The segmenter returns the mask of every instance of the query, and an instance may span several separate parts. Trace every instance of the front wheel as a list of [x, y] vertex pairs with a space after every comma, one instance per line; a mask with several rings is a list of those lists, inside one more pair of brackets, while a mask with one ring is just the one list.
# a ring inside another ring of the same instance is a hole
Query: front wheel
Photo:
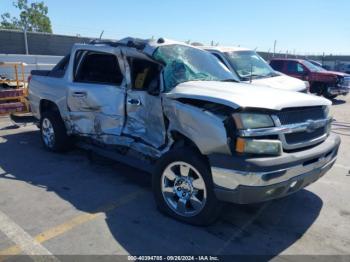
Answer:
[[221, 204], [216, 198], [213, 188], [213, 184], [210, 171], [203, 157], [198, 153], [190, 149], [177, 149], [168, 153], [160, 159], [156, 166], [156, 170], [153, 176], [153, 189], [157, 205], [161, 211], [181, 221], [196, 225], [207, 225], [215, 221], [220, 212]]

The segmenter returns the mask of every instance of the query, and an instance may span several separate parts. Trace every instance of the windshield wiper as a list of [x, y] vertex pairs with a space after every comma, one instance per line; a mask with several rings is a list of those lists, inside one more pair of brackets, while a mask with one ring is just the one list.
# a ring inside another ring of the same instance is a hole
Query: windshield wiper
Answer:
[[268, 74], [263, 77], [275, 77], [280, 75], [274, 72], [272, 72]]
[[249, 75], [241, 76], [242, 81], [250, 81], [252, 79], [256, 79], [264, 77], [265, 76], [254, 74]]
[[262, 75], [256, 74], [252, 74], [247, 77], [262, 77]]
[[226, 79], [222, 80], [219, 81], [223, 82], [240, 82], [238, 80], [232, 79]]

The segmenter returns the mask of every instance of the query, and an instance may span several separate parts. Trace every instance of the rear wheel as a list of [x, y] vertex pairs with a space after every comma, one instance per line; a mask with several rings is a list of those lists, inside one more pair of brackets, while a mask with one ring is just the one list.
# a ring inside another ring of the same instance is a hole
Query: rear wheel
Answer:
[[67, 150], [71, 147], [72, 143], [72, 139], [68, 135], [63, 121], [60, 116], [57, 112], [48, 111], [43, 113], [40, 122], [41, 139], [46, 149], [55, 152], [62, 152]]
[[176, 149], [162, 157], [156, 167], [156, 171], [153, 176], [153, 188], [157, 204], [161, 211], [181, 221], [196, 225], [207, 225], [215, 221], [219, 214], [221, 207], [221, 203], [217, 200], [213, 190], [213, 184], [210, 171], [203, 157], [198, 153], [189, 149]]

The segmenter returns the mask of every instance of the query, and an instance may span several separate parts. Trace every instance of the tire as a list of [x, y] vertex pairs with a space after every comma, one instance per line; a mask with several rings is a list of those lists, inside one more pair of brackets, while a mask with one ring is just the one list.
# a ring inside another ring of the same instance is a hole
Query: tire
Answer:
[[203, 156], [194, 150], [186, 148], [178, 148], [167, 153], [157, 162], [152, 179], [152, 185], [156, 203], [160, 211], [180, 221], [194, 225], [204, 226], [213, 223], [218, 217], [221, 211], [222, 203], [218, 201], [215, 195], [211, 173], [208, 165]]
[[334, 99], [338, 96], [337, 95], [333, 95], [328, 92], [328, 88], [326, 87], [323, 92], [323, 96], [328, 99]]
[[72, 144], [72, 138], [69, 136], [67, 134], [66, 128], [62, 119], [58, 112], [51, 111], [47, 111], [42, 114], [40, 121], [40, 129], [41, 139], [45, 148], [50, 151], [55, 152], [64, 152], [71, 148]]

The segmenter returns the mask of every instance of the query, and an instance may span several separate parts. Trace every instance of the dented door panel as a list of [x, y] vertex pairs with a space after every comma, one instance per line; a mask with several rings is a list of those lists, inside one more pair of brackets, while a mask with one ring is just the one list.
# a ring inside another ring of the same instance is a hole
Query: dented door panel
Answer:
[[[82, 46], [77, 46], [73, 51], [70, 63], [69, 73], [70, 82], [67, 89], [67, 105], [70, 117], [69, 121], [71, 127], [72, 133], [83, 135], [93, 136], [96, 138], [100, 138], [104, 137], [101, 142], [107, 139], [108, 135], [115, 136], [121, 134], [125, 119], [125, 88], [126, 84], [125, 75], [125, 69], [119, 48], [101, 47], [98, 48], [94, 46], [90, 47]], [[75, 81], [76, 73], [81, 65], [85, 54], [80, 57], [76, 56], [77, 52], [96, 52], [115, 56], [117, 60], [117, 65], [120, 69], [119, 73], [123, 79], [120, 84], [94, 83], [87, 83], [80, 81]]]
[[67, 102], [70, 112], [71, 119], [73, 126], [74, 133], [99, 135], [100, 134], [113, 134], [120, 135], [124, 120], [124, 106], [125, 100], [124, 89], [116, 86], [101, 85], [95, 84], [75, 83], [70, 85], [68, 89]]
[[156, 148], [158, 148], [165, 143], [165, 139], [166, 133], [164, 121], [163, 111], [160, 96], [155, 96], [149, 95], [147, 92], [143, 91], [128, 90], [127, 95], [126, 108], [127, 113], [127, 117], [125, 127], [123, 133], [128, 134], [134, 137], [137, 137]]
[[[123, 130], [123, 134], [135, 138], [140, 147], [149, 146], [159, 153], [157, 149], [165, 145], [166, 135], [166, 129], [164, 119], [161, 96], [159, 95], [152, 95], [147, 92], [142, 84], [138, 87], [140, 90], [133, 88], [132, 77], [132, 69], [129, 63], [128, 58], [143, 60], [154, 63], [149, 57], [137, 51], [130, 49], [122, 49], [122, 53], [125, 71], [125, 77], [127, 82], [126, 103], [126, 114], [125, 125]], [[136, 146], [137, 142], [134, 143]], [[161, 86], [159, 86], [160, 90]]]

